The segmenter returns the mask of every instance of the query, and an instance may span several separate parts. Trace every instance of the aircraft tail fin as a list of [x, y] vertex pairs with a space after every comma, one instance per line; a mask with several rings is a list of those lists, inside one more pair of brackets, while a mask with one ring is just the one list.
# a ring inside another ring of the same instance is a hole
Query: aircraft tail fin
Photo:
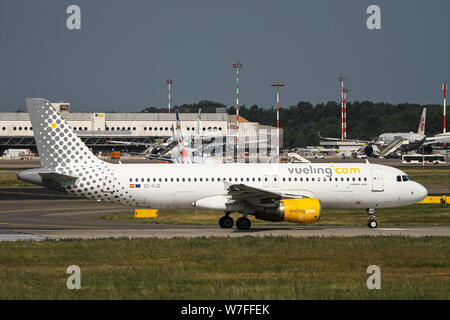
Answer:
[[425, 129], [426, 113], [426, 108], [424, 108], [422, 114], [421, 118], [420, 119], [418, 130], [418, 134], [423, 135], [425, 135]]
[[96, 157], [75, 133], [72, 129], [56, 110], [51, 105], [47, 99], [39, 98], [27, 98], [26, 103], [33, 129], [36, 143], [40, 158], [40, 161], [43, 168], [67, 168], [73, 166], [96, 164], [103, 162]]

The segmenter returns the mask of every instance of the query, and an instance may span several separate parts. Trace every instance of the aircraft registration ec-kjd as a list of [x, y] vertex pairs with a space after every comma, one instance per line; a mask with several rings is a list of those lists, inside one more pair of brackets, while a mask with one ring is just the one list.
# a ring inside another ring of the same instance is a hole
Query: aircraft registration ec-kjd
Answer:
[[223, 211], [225, 215], [218, 221], [221, 228], [231, 228], [234, 224], [230, 212], [238, 212], [243, 215], [235, 222], [238, 229], [249, 229], [251, 224], [248, 215], [253, 215], [258, 219], [273, 221], [289, 221], [295, 223], [313, 223], [318, 221], [323, 208], [359, 208], [367, 210], [369, 228], [378, 227], [374, 215], [375, 208], [397, 207], [413, 204], [422, 200], [427, 196], [427, 189], [412, 180], [402, 171], [388, 166], [365, 163], [264, 163], [200, 164], [113, 164], [102, 161], [93, 154], [46, 99], [29, 97], [26, 101], [33, 129], [42, 167], [18, 172], [18, 179], [94, 200], [99, 200], [127, 205], [159, 209], [203, 209]]

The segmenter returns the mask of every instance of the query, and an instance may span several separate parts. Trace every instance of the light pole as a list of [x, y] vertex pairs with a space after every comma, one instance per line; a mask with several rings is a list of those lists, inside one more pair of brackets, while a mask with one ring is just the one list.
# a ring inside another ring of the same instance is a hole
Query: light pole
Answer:
[[271, 86], [276, 87], [276, 93], [277, 111], [277, 148], [276, 150], [277, 162], [279, 162], [279, 88], [286, 85], [282, 84], [284, 83], [278, 82], [273, 83], [275, 84], [271, 84]]
[[171, 111], [171, 85], [173, 84], [173, 80], [170, 79], [170, 77], [167, 81], [168, 87], [168, 112], [170, 115]]
[[236, 70], [236, 149], [237, 147], [238, 141], [239, 121], [239, 69], [244, 65], [239, 62], [237, 62], [232, 65]]

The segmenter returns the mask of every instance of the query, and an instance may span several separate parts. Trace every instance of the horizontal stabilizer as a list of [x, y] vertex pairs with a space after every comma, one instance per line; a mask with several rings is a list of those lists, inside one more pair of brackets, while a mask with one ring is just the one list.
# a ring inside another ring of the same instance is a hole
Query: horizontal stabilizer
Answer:
[[78, 178], [76, 177], [59, 173], [55, 172], [44, 172], [38, 174], [45, 180], [49, 180], [54, 181], [61, 184], [69, 184], [73, 182]]

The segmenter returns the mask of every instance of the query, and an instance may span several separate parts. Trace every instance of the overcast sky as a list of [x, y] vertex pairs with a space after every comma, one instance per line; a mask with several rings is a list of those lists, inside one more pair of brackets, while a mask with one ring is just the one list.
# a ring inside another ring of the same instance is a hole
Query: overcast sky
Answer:
[[[114, 0], [33, 0], [0, 0], [0, 111], [11, 111], [24, 104], [25, 97], [45, 97], [53, 101], [65, 100], [72, 102], [72, 111], [139, 111], [148, 106], [167, 106], [167, 78], [174, 79], [172, 104], [193, 103], [206, 99], [222, 102], [228, 106], [235, 105], [236, 76], [232, 64], [239, 60], [243, 65], [240, 74], [240, 103], [248, 106], [254, 103], [267, 108], [275, 104], [275, 90], [269, 86], [273, 81], [283, 81], [286, 85], [281, 91], [281, 106], [288, 106], [303, 100], [318, 103], [340, 99], [338, 76], [342, 73], [349, 77], [346, 86], [350, 89], [349, 100], [440, 104], [442, 100], [441, 82], [450, 80], [450, 0], [423, 1], [309, 0], [302, 1], [232, 0], [223, 1], [169, 0], [160, 1]], [[66, 8], [73, 3], [81, 8], [81, 30], [68, 30]], [[381, 7], [381, 30], [369, 30], [366, 25], [368, 6], [373, 4]]]

